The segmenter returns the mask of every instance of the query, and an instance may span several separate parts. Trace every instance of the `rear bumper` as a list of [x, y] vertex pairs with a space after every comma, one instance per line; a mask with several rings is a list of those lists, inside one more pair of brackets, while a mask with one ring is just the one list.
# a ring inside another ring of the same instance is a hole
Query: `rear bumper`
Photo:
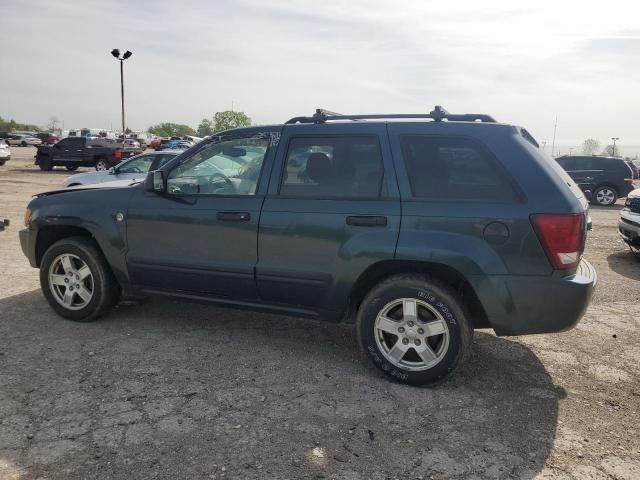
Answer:
[[620, 216], [618, 224], [619, 231], [618, 232], [623, 241], [624, 241], [629, 245], [640, 248], [640, 214], [635, 214], [624, 208], [620, 213]]
[[490, 323], [496, 334], [502, 336], [560, 332], [574, 327], [583, 316], [589, 304], [597, 283], [597, 275], [593, 265], [582, 259], [574, 275], [563, 277], [514, 276], [510, 275], [485, 277], [478, 285], [474, 285], [477, 294], [485, 309]]
[[36, 248], [36, 244], [37, 230], [23, 229], [19, 231], [19, 237], [22, 250], [24, 254], [28, 259], [31, 266], [37, 269]]

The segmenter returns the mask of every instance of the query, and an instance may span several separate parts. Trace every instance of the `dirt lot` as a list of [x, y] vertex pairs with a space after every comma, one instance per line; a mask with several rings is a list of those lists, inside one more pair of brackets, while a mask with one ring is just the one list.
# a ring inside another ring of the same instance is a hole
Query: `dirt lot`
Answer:
[[38, 272], [30, 268], [17, 242], [24, 209], [33, 193], [61, 185], [67, 171], [41, 172], [32, 165], [34, 149], [14, 147], [12, 160], [0, 170], [0, 217], [11, 218], [12, 226], [0, 235], [0, 260], [5, 272], [0, 277], [0, 479], [172, 478], [338, 478], [345, 479], [514, 478], [639, 479], [640, 467], [640, 266], [616, 235], [617, 209], [594, 209], [586, 255], [599, 271], [599, 286], [585, 319], [572, 332], [528, 337], [498, 338], [487, 331], [477, 332], [470, 360], [452, 380], [434, 389], [414, 388], [393, 384], [378, 376], [358, 351], [352, 328], [165, 300], [123, 305], [98, 323], [76, 324], [54, 316], [39, 290]]

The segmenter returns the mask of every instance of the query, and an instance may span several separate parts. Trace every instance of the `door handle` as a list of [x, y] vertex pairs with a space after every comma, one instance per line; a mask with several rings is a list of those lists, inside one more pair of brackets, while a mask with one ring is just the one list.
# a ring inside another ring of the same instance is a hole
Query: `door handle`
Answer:
[[219, 212], [216, 214], [216, 218], [221, 221], [250, 221], [250, 212]]
[[354, 226], [372, 227], [383, 226], [387, 225], [387, 216], [347, 216], [346, 221], [347, 225]]

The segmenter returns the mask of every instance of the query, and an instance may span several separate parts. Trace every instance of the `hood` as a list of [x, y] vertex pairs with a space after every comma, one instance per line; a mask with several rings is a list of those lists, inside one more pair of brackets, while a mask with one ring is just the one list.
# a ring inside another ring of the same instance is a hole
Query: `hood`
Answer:
[[630, 192], [627, 196], [627, 198], [640, 198], [640, 188], [639, 188]]
[[67, 193], [86, 190], [91, 190], [111, 188], [128, 188], [137, 185], [143, 181], [141, 180], [120, 180], [109, 182], [96, 183], [96, 184], [83, 185], [61, 189], [52, 190], [33, 195], [37, 198], [57, 194]]

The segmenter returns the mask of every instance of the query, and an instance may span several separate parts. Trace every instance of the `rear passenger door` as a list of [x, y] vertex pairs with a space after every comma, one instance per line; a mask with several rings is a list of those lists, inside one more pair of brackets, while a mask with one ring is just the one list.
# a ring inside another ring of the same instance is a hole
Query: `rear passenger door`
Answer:
[[260, 218], [256, 276], [259, 293], [264, 300], [333, 318], [345, 307], [352, 285], [364, 271], [376, 262], [393, 259], [400, 226], [400, 205], [385, 125], [354, 124], [289, 125], [284, 128], [279, 144], [276, 162]]

